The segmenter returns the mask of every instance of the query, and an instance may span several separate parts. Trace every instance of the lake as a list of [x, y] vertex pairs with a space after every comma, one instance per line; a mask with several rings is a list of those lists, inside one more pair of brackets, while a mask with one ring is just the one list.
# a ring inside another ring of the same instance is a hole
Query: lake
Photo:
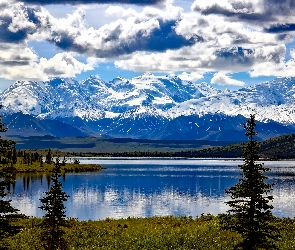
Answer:
[[[216, 214], [226, 212], [228, 208], [225, 203], [229, 198], [224, 191], [237, 183], [240, 177], [240, 170], [237, 166], [244, 163], [240, 159], [169, 159], [147, 158], [79, 158], [81, 163], [95, 163], [107, 168], [99, 172], [77, 173], [69, 173], [61, 178], [64, 190], [70, 196], [66, 204], [66, 216], [83, 220], [96, 220], [108, 218], [145, 217], [158, 216], [196, 216], [209, 213]], [[272, 194], [275, 198], [273, 203], [274, 207], [273, 214], [279, 217], [295, 217], [295, 161], [266, 161], [264, 165], [272, 169], [268, 174], [268, 181], [276, 184], [273, 189]], [[23, 213], [29, 216], [36, 216], [41, 217], [44, 213], [39, 209], [40, 203], [39, 199], [43, 196], [49, 185], [50, 176], [43, 174], [18, 174], [16, 184], [13, 193], [9, 196], [12, 200], [12, 204]]]

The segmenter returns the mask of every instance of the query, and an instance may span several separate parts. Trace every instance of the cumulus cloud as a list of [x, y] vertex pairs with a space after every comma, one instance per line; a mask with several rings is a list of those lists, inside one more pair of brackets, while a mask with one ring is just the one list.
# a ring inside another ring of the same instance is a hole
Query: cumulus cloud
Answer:
[[182, 72], [181, 74], [177, 75], [181, 80], [192, 81], [194, 82], [195, 81], [199, 80], [203, 78], [203, 75], [195, 72], [188, 73], [186, 72]]
[[250, 76], [254, 77], [263, 76], [267, 76], [271, 75], [283, 77], [294, 77], [295, 67], [295, 51], [293, 48], [290, 52], [291, 59], [285, 61], [282, 54], [282, 58], [275, 63], [274, 62], [270, 60], [262, 63], [258, 63], [255, 67], [250, 73]]
[[82, 31], [78, 29], [72, 33], [70, 29], [57, 28], [52, 31], [52, 36], [47, 40], [49, 41], [58, 47], [64, 50], [68, 50], [83, 54], [92, 55], [102, 58], [110, 58], [128, 54], [138, 51], [164, 51], [168, 49], [177, 49], [184, 46], [189, 46], [195, 43], [196, 39], [186, 39], [180, 35], [176, 34], [174, 30], [176, 23], [175, 21], [165, 22], [162, 20], [153, 19], [140, 22], [136, 22], [119, 20], [118, 21], [102, 27], [98, 30], [90, 29]]
[[[146, 8], [140, 13], [134, 15], [134, 11], [127, 10], [129, 17], [124, 20], [120, 19], [114, 22], [104, 25], [98, 29], [88, 28], [85, 27], [81, 13], [77, 11], [65, 19], [52, 20], [51, 33], [47, 40], [61, 49], [88, 55], [94, 55], [100, 58], [111, 58], [118, 57], [140, 51], [160, 52], [170, 49], [174, 50], [183, 47], [192, 45], [203, 40], [201, 36], [196, 35], [188, 38], [176, 32], [175, 27], [177, 26], [179, 15], [179, 8], [171, 8], [165, 10], [152, 13], [151, 8]], [[108, 14], [121, 13], [125, 12], [122, 8], [109, 8], [107, 11]], [[72, 25], [70, 20], [74, 18], [80, 21], [76, 24]]]
[[[193, 72], [197, 70], [201, 73], [216, 71], [222, 71], [231, 73], [245, 71], [250, 71], [252, 76], [258, 75], [253, 70], [257, 67], [262, 67], [267, 62], [273, 65], [272, 68], [283, 62], [286, 54], [286, 48], [285, 43], [291, 42], [294, 37], [290, 34], [285, 34], [273, 32], [267, 32], [260, 27], [242, 22], [234, 22], [219, 15], [205, 15], [199, 12], [192, 13], [182, 13], [175, 27], [176, 33], [188, 39], [193, 39], [194, 36], [199, 38], [197, 42], [189, 46], [184, 46], [172, 51], [168, 49], [157, 53], [140, 52], [136, 51], [129, 56], [115, 61], [115, 65], [122, 69], [141, 71], [147, 70], [153, 72], [173, 72], [178, 71]], [[226, 7], [229, 9], [235, 7], [240, 12], [259, 12], [263, 11], [263, 5], [258, 1], [244, 1], [240, 6], [236, 0], [235, 4]], [[197, 1], [198, 4], [209, 5], [217, 1]], [[225, 4], [230, 1], [218, 1], [219, 4]], [[281, 75], [277, 72], [276, 77]], [[270, 71], [268, 75], [273, 75]]]
[[42, 71], [43, 72], [49, 77], [59, 76], [60, 77], [73, 77], [77, 74], [83, 72], [83, 71], [92, 70], [95, 65], [95, 62], [91, 61], [85, 64], [75, 59], [71, 54], [64, 52], [65, 53], [60, 53], [56, 55], [52, 58], [51, 59], [41, 58], [39, 64], [40, 67]]
[[121, 6], [110, 6], [106, 9], [105, 13], [110, 16], [112, 16], [118, 18], [127, 18], [132, 16], [136, 16], [137, 14], [136, 10], [132, 8], [130, 8], [126, 9]]
[[239, 86], [243, 86], [246, 84], [242, 81], [241, 81], [233, 79], [229, 76], [221, 72], [217, 72], [219, 73], [214, 74], [213, 78], [211, 80], [211, 84], [224, 85], [230, 85]]
[[144, 5], [152, 5], [161, 4], [167, 0], [22, 0], [20, 1], [29, 4], [43, 5], [56, 4], [67, 4], [72, 5], [91, 4], [125, 4]]
[[57, 54], [52, 58], [48, 59], [44, 58], [39, 58], [37, 54], [32, 50], [24, 46], [23, 45], [22, 52], [23, 53], [19, 53], [19, 46], [13, 45], [5, 45], [1, 44], [0, 47], [0, 78], [4, 78], [10, 80], [48, 80], [49, 77], [74, 77], [78, 74], [84, 71], [91, 70], [96, 66], [98, 60], [93, 58], [89, 58], [86, 63], [79, 62], [72, 54], [66, 52]]
[[32, 50], [24, 46], [22, 46], [22, 50], [20, 54], [19, 51], [20, 45], [10, 44], [0, 44], [0, 61], [1, 67], [3, 67], [8, 66], [6, 67], [15, 66], [19, 66], [30, 65], [31, 61], [35, 61], [39, 58], [38, 57]]
[[34, 34], [39, 27], [40, 27], [40, 23], [37, 17], [34, 9], [26, 7], [22, 4], [14, 4], [12, 5], [8, 3], [2, 3], [0, 11], [0, 42], [9, 43], [20, 43], [26, 40], [30, 34]]
[[[41, 8], [32, 8], [20, 3], [14, 4], [7, 2], [1, 2], [0, 17], [0, 77], [11, 80], [45, 80], [52, 76], [74, 77], [77, 74], [87, 70], [93, 69], [97, 60], [90, 60], [86, 63], [82, 63], [75, 59], [73, 55], [69, 53], [61, 53], [56, 55], [52, 58], [47, 59], [43, 58], [40, 59], [36, 52], [32, 48], [28, 47], [27, 42], [31, 40], [39, 40], [47, 37], [50, 32], [54, 19], [48, 12]], [[70, 20], [72, 26], [73, 25], [78, 22], [76, 17], [75, 20]]]
[[194, 46], [173, 51], [169, 50], [162, 53], [146, 53], [144, 52], [131, 54], [133, 55], [127, 58], [114, 62], [117, 67], [128, 70], [159, 72], [173, 72], [178, 71], [193, 72], [197, 69], [199, 73], [203, 73], [213, 71], [223, 71], [233, 73], [235, 72], [248, 71], [256, 67], [256, 65], [262, 65], [266, 62], [270, 62], [275, 65], [282, 61], [285, 55], [286, 47], [283, 45], [259, 47], [251, 49], [239, 47], [225, 48], [218, 49], [214, 48], [209, 48], [204, 44], [196, 44]]
[[[139, 8], [131, 5], [105, 5], [105, 20], [113, 20], [95, 28], [89, 27], [87, 23], [87, 11], [80, 6], [72, 13], [62, 18], [53, 17], [44, 7], [37, 7], [41, 2], [45, 4], [51, 1], [28, 0], [14, 3], [0, 0], [0, 53], [0, 64], [5, 65], [1, 71], [0, 76], [9, 79], [20, 76], [22, 69], [31, 72], [30, 67], [36, 71], [33, 77], [52, 76], [73, 76], [96, 67], [100, 61], [114, 62], [115, 66], [121, 69], [143, 72], [163, 72], [168, 73], [183, 72], [179, 77], [192, 80], [200, 79], [204, 73], [217, 71], [231, 73], [245, 71], [250, 72], [250, 76], [255, 77], [261, 75], [290, 75], [293, 69], [293, 59], [285, 62], [286, 48], [285, 44], [293, 41], [295, 29], [294, 0], [217, 0], [195, 1], [192, 7], [193, 12], [185, 12], [183, 8], [173, 5], [173, 2], [156, 0], [146, 1], [119, 0], [115, 1], [59, 1], [66, 4], [83, 3], [123, 3], [148, 5]], [[38, 53], [28, 46], [29, 42], [38, 40], [50, 42], [56, 49], [56, 55], [51, 57], [39, 58]], [[223, 83], [235, 84], [230, 76], [224, 74], [215, 76], [223, 79]], [[86, 63], [78, 61], [77, 56], [91, 58]], [[158, 3], [166, 3], [164, 8], [157, 8]], [[28, 5], [30, 2], [37, 5]]]
[[[239, 21], [253, 25], [261, 26], [265, 28], [265, 31], [278, 33], [283, 32], [294, 31], [295, 18], [293, 14], [295, 9], [295, 2], [292, 0], [279, 0], [281, 1], [273, 0], [221, 0], [223, 1], [215, 0], [211, 0], [207, 1], [195, 1], [192, 6], [192, 9], [205, 15], [218, 15], [223, 16], [228, 19], [234, 21]], [[285, 21], [288, 20], [288, 23]]]

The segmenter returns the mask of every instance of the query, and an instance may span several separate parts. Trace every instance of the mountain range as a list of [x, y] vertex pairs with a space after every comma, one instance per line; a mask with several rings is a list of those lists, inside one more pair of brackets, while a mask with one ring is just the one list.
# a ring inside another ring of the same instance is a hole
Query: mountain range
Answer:
[[51, 135], [60, 137], [81, 136], [101, 136], [109, 138], [127, 138], [167, 140], [193, 140], [197, 139], [231, 141], [242, 141], [246, 139], [243, 126], [247, 118], [252, 112], [256, 114], [258, 136], [261, 141], [279, 135], [294, 133], [295, 129], [295, 78], [279, 78], [234, 91], [227, 90], [221, 91], [206, 83], [198, 84], [172, 76], [155, 76], [149, 73], [128, 80], [118, 77], [107, 83], [96, 76], [91, 76], [85, 80], [79, 81], [72, 79], [54, 78], [47, 81], [17, 81], [0, 94], [0, 100], [2, 104], [1, 115], [8, 128], [7, 135], [25, 136], [38, 135]]

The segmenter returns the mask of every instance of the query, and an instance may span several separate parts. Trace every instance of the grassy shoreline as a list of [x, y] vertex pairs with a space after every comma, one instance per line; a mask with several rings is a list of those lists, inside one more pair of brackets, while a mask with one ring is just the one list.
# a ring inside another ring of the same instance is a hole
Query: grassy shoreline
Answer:
[[[43, 173], [52, 172], [54, 165], [54, 163], [51, 164], [43, 163], [41, 167], [40, 163], [34, 162], [31, 165], [25, 164], [18, 162], [11, 168], [11, 172], [14, 173]], [[84, 172], [99, 171], [103, 169], [104, 169], [101, 165], [95, 164], [84, 164], [66, 163], [65, 165], [61, 167], [61, 172]]]
[[[156, 249], [177, 249], [181, 250], [190, 249], [210, 250], [219, 249], [234, 249], [234, 245], [240, 241], [241, 237], [236, 233], [220, 229], [219, 222], [219, 216], [207, 215], [203, 215], [197, 218], [187, 217], [175, 217], [171, 216], [167, 217], [136, 218], [118, 219], [109, 219], [94, 221], [79, 221], [71, 218], [67, 219], [69, 227], [65, 228], [66, 233], [65, 238], [68, 243], [68, 249], [86, 250], [87, 249], [118, 249], [122, 250], [127, 249], [147, 249], [151, 250]], [[40, 218], [28, 218], [17, 221], [17, 225], [23, 226], [22, 231], [13, 237], [8, 239], [11, 247], [10, 249], [43, 249], [40, 245], [39, 239], [41, 231], [38, 226], [41, 220]], [[284, 250], [295, 249], [295, 219], [285, 218], [275, 218], [274, 224], [279, 228], [282, 237], [277, 243], [279, 249]]]

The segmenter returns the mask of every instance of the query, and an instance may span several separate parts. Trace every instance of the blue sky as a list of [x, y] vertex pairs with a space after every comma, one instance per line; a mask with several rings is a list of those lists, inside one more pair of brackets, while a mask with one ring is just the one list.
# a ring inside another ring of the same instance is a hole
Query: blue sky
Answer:
[[101, 79], [108, 81], [118, 76], [130, 78], [149, 72], [158, 75], [176, 75], [185, 80], [190, 80], [197, 83], [205, 81], [220, 89], [234, 89], [279, 77], [295, 77], [295, 15], [295, 0], [289, 0], [183, 0], [43, 0], [0, 0], [0, 90], [4, 90], [17, 80], [47, 80], [52, 77], [72, 77], [80, 80], [92, 75], [99, 75]]

